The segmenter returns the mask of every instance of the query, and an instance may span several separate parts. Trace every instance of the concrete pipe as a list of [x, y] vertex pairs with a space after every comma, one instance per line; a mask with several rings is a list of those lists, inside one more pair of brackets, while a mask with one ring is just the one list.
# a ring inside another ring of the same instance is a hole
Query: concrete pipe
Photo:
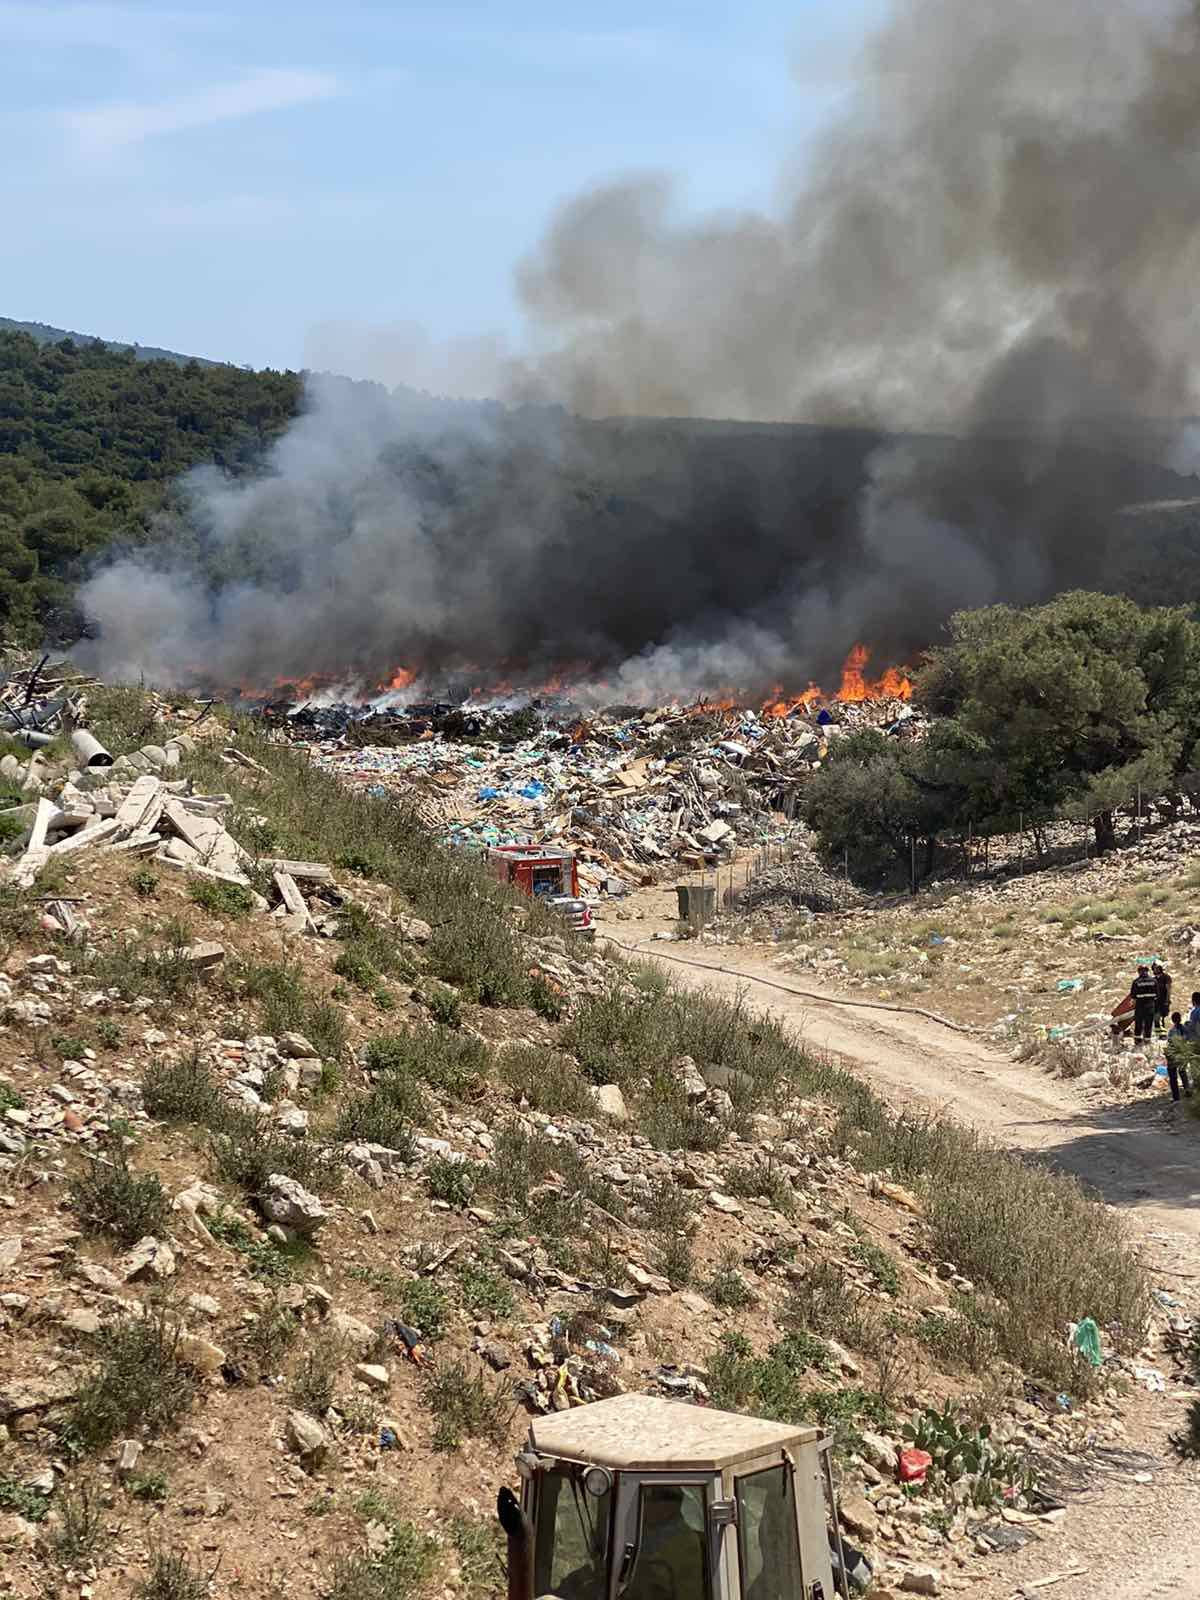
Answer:
[[88, 729], [77, 729], [71, 733], [71, 746], [80, 763], [87, 768], [103, 768], [112, 766], [114, 759]]
[[53, 743], [54, 739], [52, 735], [29, 729], [20, 729], [15, 731], [10, 735], [14, 740], [32, 749], [43, 748]]

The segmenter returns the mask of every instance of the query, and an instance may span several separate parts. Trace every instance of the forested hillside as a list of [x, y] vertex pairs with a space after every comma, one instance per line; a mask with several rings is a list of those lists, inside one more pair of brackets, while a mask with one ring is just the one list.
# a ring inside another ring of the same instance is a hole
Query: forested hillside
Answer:
[[235, 475], [247, 471], [297, 412], [303, 382], [297, 373], [253, 372], [234, 367], [139, 360], [133, 351], [101, 344], [39, 343], [28, 334], [0, 331], [0, 640], [35, 643], [47, 628], [66, 637], [75, 631], [71, 595], [89, 555], [115, 541], [142, 542], [174, 478], [199, 462], [214, 462]]
[[99, 340], [98, 336], [85, 334], [34, 321], [24, 321], [0, 316], [0, 333], [18, 332], [27, 334], [40, 344], [55, 344], [69, 342], [86, 347], [98, 342], [104, 343], [111, 349], [133, 353], [139, 361], [166, 360], [185, 366], [193, 361], [202, 366], [214, 366], [222, 363], [158, 347], [111, 340]]

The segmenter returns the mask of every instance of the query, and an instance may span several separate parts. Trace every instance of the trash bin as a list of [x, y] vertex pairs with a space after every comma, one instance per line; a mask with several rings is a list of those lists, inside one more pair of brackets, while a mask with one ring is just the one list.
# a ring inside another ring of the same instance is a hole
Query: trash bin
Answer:
[[714, 913], [716, 892], [715, 886], [677, 885], [678, 915], [681, 921], [701, 923], [711, 919]]

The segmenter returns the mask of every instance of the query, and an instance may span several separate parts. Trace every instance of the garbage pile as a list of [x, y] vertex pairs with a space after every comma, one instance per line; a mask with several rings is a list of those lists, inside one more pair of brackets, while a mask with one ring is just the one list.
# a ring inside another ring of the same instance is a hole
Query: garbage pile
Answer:
[[[648, 883], [680, 866], [713, 865], [730, 858], [738, 848], [791, 839], [799, 794], [841, 728], [870, 719], [887, 726], [909, 707], [874, 701], [805, 715], [769, 716], [752, 710], [673, 706], [645, 711], [623, 707], [583, 717], [569, 705], [508, 710], [464, 707], [435, 719], [403, 718], [399, 710], [388, 713], [386, 742], [365, 743], [376, 723], [359, 721], [335, 737], [306, 741], [304, 724], [288, 718], [287, 737], [307, 744], [312, 761], [377, 797], [392, 796], [413, 805], [446, 842], [481, 850], [514, 842], [574, 848], [587, 892], [619, 892], [630, 883]], [[505, 740], [520, 717], [526, 736]], [[421, 729], [408, 738], [395, 737], [404, 726]]]
[[860, 896], [847, 879], [827, 870], [810, 851], [799, 850], [791, 858], [778, 865], [755, 872], [738, 895], [738, 908], [748, 912], [770, 909], [803, 908], [815, 913], [829, 913], [847, 910], [860, 903]]

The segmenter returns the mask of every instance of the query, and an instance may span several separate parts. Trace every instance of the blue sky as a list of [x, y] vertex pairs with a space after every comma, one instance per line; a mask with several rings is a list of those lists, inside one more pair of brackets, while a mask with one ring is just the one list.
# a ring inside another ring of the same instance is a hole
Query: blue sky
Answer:
[[419, 327], [434, 342], [492, 333], [521, 341], [511, 275], [561, 201], [590, 184], [633, 172], [668, 170], [682, 176], [684, 202], [699, 209], [770, 205], [781, 170], [836, 104], [854, 48], [876, 2], [658, 0], [650, 7], [620, 0], [598, 7], [520, 0], [498, 7], [462, 0], [427, 5], [350, 0], [0, 0], [0, 216], [0, 313], [256, 365], [296, 366], [311, 358], [315, 329], [355, 324], [359, 348], [387, 330]]

